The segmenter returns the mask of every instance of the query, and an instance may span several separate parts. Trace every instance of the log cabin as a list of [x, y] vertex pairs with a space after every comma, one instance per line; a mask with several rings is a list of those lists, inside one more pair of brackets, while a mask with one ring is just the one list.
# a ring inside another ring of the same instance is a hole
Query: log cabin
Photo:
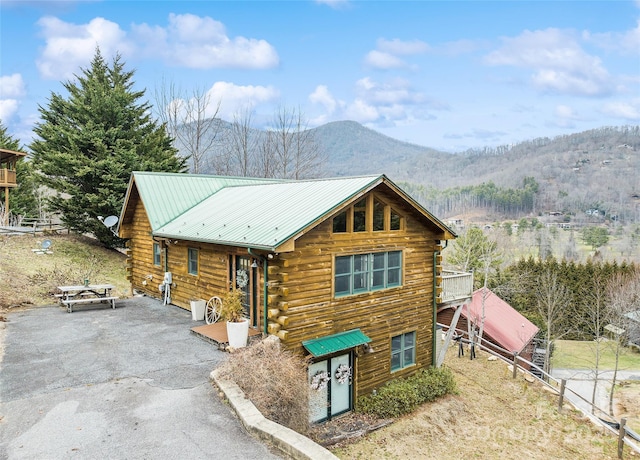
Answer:
[[132, 174], [118, 224], [118, 235], [127, 241], [128, 276], [134, 290], [160, 298], [159, 285], [166, 271], [171, 273], [171, 304], [190, 310], [190, 300], [222, 296], [231, 289], [240, 288], [245, 292], [244, 313], [253, 328], [264, 336], [276, 335], [286, 349], [309, 356], [309, 382], [316, 390], [311, 402], [312, 421], [322, 421], [353, 409], [357, 397], [371, 392], [391, 379], [407, 376], [434, 363], [436, 342], [435, 315], [441, 288], [441, 250], [456, 234], [384, 175], [307, 180], [281, 180], [166, 173], [136, 172]]

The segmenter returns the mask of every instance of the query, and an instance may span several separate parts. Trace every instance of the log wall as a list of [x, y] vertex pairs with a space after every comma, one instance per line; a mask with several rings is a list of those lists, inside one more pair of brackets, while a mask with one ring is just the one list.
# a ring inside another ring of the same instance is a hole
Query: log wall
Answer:
[[[306, 353], [300, 342], [358, 328], [372, 339], [373, 353], [363, 353], [358, 349], [355, 370], [355, 401], [359, 395], [366, 394], [393, 378], [409, 375], [432, 364], [433, 290], [433, 256], [443, 233], [394, 194], [376, 190], [376, 195], [404, 215], [402, 230], [334, 234], [330, 217], [298, 238], [293, 251], [276, 253], [268, 261], [267, 277], [269, 282], [267, 302], [268, 332], [279, 336], [286, 348], [299, 353]], [[247, 249], [178, 241], [165, 243], [169, 271], [173, 273], [172, 303], [189, 310], [189, 300], [195, 298], [207, 299], [214, 295], [223, 296], [228, 289], [229, 254], [249, 255]], [[402, 283], [399, 287], [334, 298], [333, 280], [335, 256], [402, 250]], [[132, 220], [122, 224], [122, 235], [130, 238], [130, 278], [134, 289], [158, 298], [163, 297], [157, 286], [163, 280], [164, 258], [160, 267], [153, 265], [153, 241], [150, 227], [142, 202], [138, 200], [134, 208]], [[416, 331], [416, 365], [391, 373], [391, 337], [411, 331]], [[189, 247], [199, 249], [199, 275], [194, 276], [187, 273], [187, 252]], [[264, 264], [258, 271], [260, 277], [257, 295], [259, 329], [262, 330]]]

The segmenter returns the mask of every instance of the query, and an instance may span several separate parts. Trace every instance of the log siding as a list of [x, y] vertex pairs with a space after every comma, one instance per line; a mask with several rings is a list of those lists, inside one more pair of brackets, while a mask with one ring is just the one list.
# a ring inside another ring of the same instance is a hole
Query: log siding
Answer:
[[[434, 253], [445, 236], [442, 230], [428, 221], [401, 197], [382, 186], [364, 196], [373, 204], [373, 195], [402, 217], [400, 230], [372, 230], [372, 206], [368, 206], [368, 230], [361, 232], [333, 233], [333, 214], [298, 237], [291, 251], [269, 254], [257, 251], [260, 267], [257, 271], [256, 311], [258, 328], [263, 332], [263, 304], [267, 302], [268, 332], [279, 336], [286, 349], [306, 355], [301, 341], [322, 337], [357, 328], [372, 339], [371, 345], [373, 352], [366, 353], [358, 346], [355, 351], [354, 374], [354, 402], [361, 395], [369, 393], [392, 378], [406, 376], [432, 364], [432, 357]], [[161, 299], [160, 285], [165, 268], [173, 274], [172, 303], [186, 309], [190, 308], [189, 301], [196, 298], [207, 299], [214, 295], [222, 296], [229, 288], [229, 255], [252, 256], [247, 249], [179, 240], [175, 241], [157, 240], [161, 247], [161, 267], [153, 264], [153, 239], [148, 218], [137, 193], [132, 193], [121, 228], [121, 236], [129, 239], [129, 274], [133, 289]], [[402, 281], [400, 286], [335, 297], [334, 292], [334, 265], [337, 256], [390, 251], [402, 251]], [[416, 335], [415, 364], [391, 373], [391, 337], [414, 331]], [[188, 248], [199, 249], [199, 271], [197, 275], [188, 274]], [[264, 264], [262, 258], [268, 255], [273, 258], [268, 258], [268, 299], [263, 298]]]

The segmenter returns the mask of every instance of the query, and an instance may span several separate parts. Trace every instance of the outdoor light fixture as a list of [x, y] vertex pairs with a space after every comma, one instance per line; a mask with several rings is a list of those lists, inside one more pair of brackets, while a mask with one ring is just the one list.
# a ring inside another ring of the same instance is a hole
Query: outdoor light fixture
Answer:
[[258, 268], [258, 264], [256, 260], [257, 259], [252, 259], [252, 263], [251, 267], [254, 268]]

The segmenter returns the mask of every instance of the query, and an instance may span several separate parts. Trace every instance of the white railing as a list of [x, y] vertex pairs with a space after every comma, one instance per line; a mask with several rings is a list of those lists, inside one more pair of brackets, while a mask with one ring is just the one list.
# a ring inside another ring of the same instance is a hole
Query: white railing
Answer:
[[473, 273], [469, 272], [459, 272], [447, 270], [442, 270], [442, 280], [440, 285], [441, 291], [438, 299], [439, 303], [444, 303], [457, 301], [472, 297], [473, 291]]

